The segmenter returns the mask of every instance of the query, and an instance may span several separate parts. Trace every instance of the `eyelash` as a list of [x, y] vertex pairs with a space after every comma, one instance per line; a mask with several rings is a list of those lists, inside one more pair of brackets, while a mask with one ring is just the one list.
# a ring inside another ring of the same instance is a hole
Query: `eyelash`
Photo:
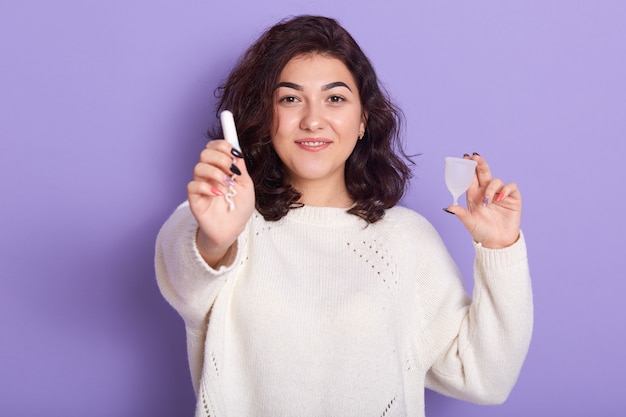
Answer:
[[284, 103], [293, 103], [297, 101], [298, 100], [297, 97], [291, 96], [286, 96], [279, 99], [279, 102]]
[[[327, 98], [327, 100], [332, 103], [340, 103], [346, 101], [345, 97], [338, 95], [333, 95]], [[297, 97], [293, 96], [286, 96], [279, 99], [279, 102], [284, 103], [293, 103], [300, 100]]]

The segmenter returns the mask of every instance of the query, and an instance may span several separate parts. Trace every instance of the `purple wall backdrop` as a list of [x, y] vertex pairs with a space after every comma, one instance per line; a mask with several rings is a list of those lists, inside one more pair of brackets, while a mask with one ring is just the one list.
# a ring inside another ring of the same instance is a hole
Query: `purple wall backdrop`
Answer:
[[525, 200], [524, 229], [528, 238], [536, 301], [536, 329], [527, 362], [509, 402], [497, 407], [480, 407], [427, 393], [428, 416], [611, 416], [626, 408], [626, 330], [624, 309], [626, 234], [623, 159], [626, 154], [626, 2], [618, 1], [573, 2], [568, 0], [418, 2], [407, 0], [375, 2], [323, 0], [314, 3], [295, 0], [244, 1], [136, 0], [83, 1], [2, 0], [0, 10], [0, 415], [191, 416], [194, 398], [187, 370], [183, 323], [157, 293], [152, 264], [154, 239], [161, 224], [182, 198], [197, 152], [204, 146], [203, 131], [212, 120], [213, 89], [245, 47], [264, 28], [288, 14], [312, 13], [336, 16], [351, 31], [375, 63], [379, 75], [407, 115], [406, 139], [410, 152], [420, 153], [412, 188], [405, 204], [423, 213], [437, 226], [465, 274], [471, 274], [472, 250], [462, 225], [440, 209], [450, 201], [442, 176], [444, 156], [476, 151], [487, 157], [498, 176], [520, 183]]

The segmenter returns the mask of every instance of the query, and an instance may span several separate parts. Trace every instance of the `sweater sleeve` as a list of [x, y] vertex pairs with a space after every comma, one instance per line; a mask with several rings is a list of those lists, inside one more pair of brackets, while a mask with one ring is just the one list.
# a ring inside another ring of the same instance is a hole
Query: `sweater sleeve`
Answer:
[[158, 287], [166, 300], [183, 318], [186, 330], [188, 359], [193, 383], [196, 391], [202, 368], [204, 344], [208, 321], [209, 312], [223, 285], [226, 277], [232, 270], [239, 253], [239, 245], [222, 264], [232, 266], [222, 266], [216, 270], [207, 265], [201, 256], [196, 245], [197, 223], [190, 210], [188, 201], [179, 206], [162, 227], [157, 237], [155, 252], [155, 268]]
[[519, 240], [510, 247], [496, 250], [485, 248], [475, 243], [476, 258], [474, 264], [474, 288], [472, 300], [465, 298], [467, 304], [463, 305], [462, 296], [456, 295], [458, 301], [454, 302], [455, 292], [450, 293], [452, 300], [446, 306], [455, 310], [443, 314], [449, 321], [438, 329], [436, 346], [442, 346], [426, 376], [426, 386], [443, 394], [480, 404], [498, 404], [505, 401], [516, 382], [529, 347], [533, 324], [533, 310], [532, 291], [524, 237], [521, 233]]

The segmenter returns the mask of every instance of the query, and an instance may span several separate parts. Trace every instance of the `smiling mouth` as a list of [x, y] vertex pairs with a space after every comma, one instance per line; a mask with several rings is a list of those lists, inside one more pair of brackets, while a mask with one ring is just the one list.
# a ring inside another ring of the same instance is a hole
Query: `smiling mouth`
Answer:
[[330, 142], [320, 141], [299, 141], [298, 144], [309, 147], [317, 147], [322, 146], [329, 143]]
[[319, 152], [329, 148], [333, 143], [333, 141], [325, 138], [316, 138], [311, 137], [307, 138], [302, 138], [295, 141], [295, 144], [301, 149], [308, 152]]

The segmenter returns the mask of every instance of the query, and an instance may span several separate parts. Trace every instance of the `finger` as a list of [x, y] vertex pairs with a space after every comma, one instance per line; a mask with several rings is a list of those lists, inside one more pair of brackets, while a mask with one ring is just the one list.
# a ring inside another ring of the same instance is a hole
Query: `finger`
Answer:
[[222, 152], [222, 153], [227, 154], [230, 158], [234, 157], [240, 159], [244, 158], [243, 153], [238, 149], [232, 146], [230, 143], [223, 139], [215, 139], [207, 143], [206, 149], [210, 149]]
[[[229, 158], [222, 153], [214, 150], [205, 149], [201, 154], [201, 161], [195, 165], [193, 173], [193, 178], [197, 180], [202, 180], [218, 184], [222, 184], [228, 187], [234, 185], [238, 177], [242, 175], [242, 171], [236, 164], [236, 158], [232, 156]], [[247, 178], [243, 182], [247, 182]]]
[[502, 181], [498, 178], [494, 178], [487, 184], [484, 193], [482, 197], [483, 199], [483, 206], [487, 205], [491, 202], [493, 202], [496, 197], [496, 194], [500, 192], [504, 185]]
[[193, 179], [196, 180], [208, 182], [213, 184], [228, 183], [225, 178], [230, 178], [231, 174], [230, 171], [226, 171], [224, 168], [217, 166], [213, 164], [203, 162], [199, 162], [194, 166], [193, 175]]
[[472, 153], [474, 154], [468, 158], [477, 162], [476, 173], [477, 179], [480, 188], [485, 187], [492, 179], [492, 174], [488, 164], [487, 163], [484, 158], [477, 153]]
[[230, 171], [238, 176], [240, 180], [243, 180], [243, 182], [252, 182], [248, 172], [243, 153], [229, 144], [231, 147], [229, 152], [231, 156], [231, 166], [229, 167]]
[[221, 140], [219, 141], [214, 141], [209, 143], [205, 149], [201, 151], [199, 160], [202, 162], [213, 165], [218, 166], [224, 170], [224, 171], [228, 171], [230, 166], [233, 162], [234, 156], [230, 154], [230, 148], [226, 146], [221, 146], [214, 143], [215, 142], [226, 142]]
[[208, 142], [207, 143], [206, 148], [208, 149], [212, 149], [219, 150], [227, 154], [229, 154], [231, 149], [233, 148], [231, 144], [229, 144], [226, 140], [222, 139], [212, 139]]
[[[228, 142], [222, 139], [213, 140], [208, 143], [206, 148], [201, 154], [201, 160], [211, 163], [212, 162], [219, 165], [228, 175], [236, 174], [239, 177], [244, 177], [244, 182], [248, 182], [251, 181], [245, 162], [243, 153], [234, 147]], [[219, 152], [219, 156], [217, 156], [212, 152]]]
[[471, 231], [475, 229], [475, 220], [470, 214], [470, 212], [461, 206], [450, 206], [444, 209], [445, 212], [455, 215], [463, 224], [467, 230]]
[[190, 181], [187, 185], [187, 192], [189, 197], [197, 196], [220, 197], [224, 195], [224, 191], [220, 188], [212, 185], [205, 181], [201, 181], [196, 180]]
[[518, 187], [516, 183], [509, 183], [502, 187], [497, 193], [494, 198], [494, 202], [501, 202], [508, 198], [515, 198], [521, 201], [521, 195]]

